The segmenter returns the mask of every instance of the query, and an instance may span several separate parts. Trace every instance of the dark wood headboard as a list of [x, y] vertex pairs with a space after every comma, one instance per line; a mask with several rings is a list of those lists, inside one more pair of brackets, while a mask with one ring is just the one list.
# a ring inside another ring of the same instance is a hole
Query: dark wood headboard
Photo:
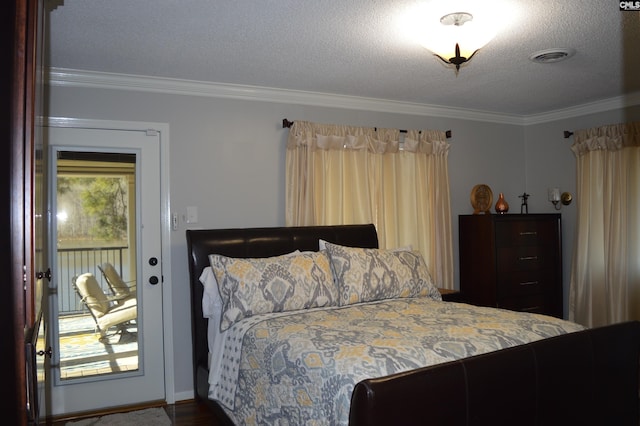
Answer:
[[209, 264], [208, 256], [215, 253], [231, 257], [246, 258], [259, 258], [285, 254], [296, 250], [307, 251], [317, 251], [319, 239], [346, 246], [372, 248], [378, 248], [378, 239], [374, 224], [358, 225], [255, 228], [232, 229], [186, 230], [190, 279], [192, 314], [192, 328], [194, 371], [194, 383], [197, 395], [206, 400], [206, 385], [198, 373], [198, 368], [207, 368], [208, 358], [207, 329], [209, 319], [203, 318], [202, 305], [203, 287], [198, 278]]

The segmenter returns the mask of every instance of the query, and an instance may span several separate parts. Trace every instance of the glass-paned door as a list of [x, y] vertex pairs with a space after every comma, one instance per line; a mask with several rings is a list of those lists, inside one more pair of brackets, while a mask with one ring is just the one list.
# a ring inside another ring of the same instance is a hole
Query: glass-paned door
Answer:
[[51, 331], [54, 344], [52, 366], [54, 381], [52, 392], [52, 414], [67, 414], [164, 399], [164, 371], [162, 327], [162, 292], [159, 166], [159, 140], [157, 134], [139, 131], [69, 128], [50, 128], [51, 162], [51, 220], [55, 242], [50, 249], [55, 267], [50, 287]]

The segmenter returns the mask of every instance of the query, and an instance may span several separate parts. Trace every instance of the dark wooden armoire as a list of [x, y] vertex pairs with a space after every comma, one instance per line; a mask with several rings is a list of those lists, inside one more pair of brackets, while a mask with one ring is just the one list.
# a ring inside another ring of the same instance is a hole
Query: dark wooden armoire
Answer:
[[[3, 207], [0, 216], [0, 241], [3, 247], [0, 265], [3, 276], [0, 286], [0, 322], [4, 331], [2, 347], [1, 377], [3, 385], [2, 418], [5, 424], [16, 425], [37, 424], [39, 420], [37, 386], [35, 382], [33, 338], [40, 325], [41, 311], [36, 289], [46, 274], [38, 274], [43, 254], [35, 248], [47, 238], [37, 234], [44, 229], [35, 221], [43, 219], [42, 211], [36, 211], [35, 203], [36, 193], [45, 193], [36, 189], [36, 185], [43, 184], [42, 180], [36, 179], [37, 170], [36, 163], [42, 160], [42, 151], [37, 151], [36, 146], [43, 147], [36, 134], [36, 117], [42, 117], [42, 85], [38, 81], [43, 74], [36, 71], [42, 67], [43, 13], [44, 0], [9, 0], [3, 3], [3, 11], [0, 15], [0, 31], [3, 49], [2, 72], [0, 79], [0, 138], [3, 148], [0, 158], [0, 187]], [[40, 203], [38, 209], [45, 207]]]

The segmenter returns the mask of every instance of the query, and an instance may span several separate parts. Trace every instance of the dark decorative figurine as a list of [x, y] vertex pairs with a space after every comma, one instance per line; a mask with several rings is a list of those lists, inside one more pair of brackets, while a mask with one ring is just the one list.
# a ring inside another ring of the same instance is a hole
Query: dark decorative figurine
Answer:
[[521, 196], [520, 194], [519, 198], [522, 198], [521, 210], [521, 214], [528, 214], [528, 207], [527, 200], [530, 195], [525, 192]]

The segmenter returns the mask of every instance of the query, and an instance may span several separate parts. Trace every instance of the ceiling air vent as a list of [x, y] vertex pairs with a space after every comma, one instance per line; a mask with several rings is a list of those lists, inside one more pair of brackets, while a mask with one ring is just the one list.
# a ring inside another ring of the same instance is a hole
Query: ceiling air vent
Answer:
[[551, 63], [561, 61], [570, 57], [575, 54], [575, 50], [568, 48], [555, 48], [553, 49], [548, 49], [539, 51], [532, 54], [529, 57], [530, 60], [537, 63]]

